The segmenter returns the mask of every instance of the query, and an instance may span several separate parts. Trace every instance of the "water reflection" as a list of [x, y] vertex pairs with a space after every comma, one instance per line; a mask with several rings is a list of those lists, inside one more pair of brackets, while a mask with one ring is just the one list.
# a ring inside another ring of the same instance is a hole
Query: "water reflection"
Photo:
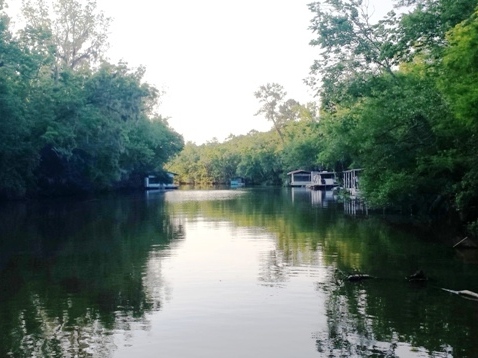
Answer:
[[[282, 188], [257, 188], [236, 190], [194, 190], [103, 198], [91, 201], [63, 201], [9, 205], [0, 208], [0, 228], [3, 234], [0, 248], [0, 357], [150, 356], [185, 357], [261, 356], [288, 357], [478, 357], [475, 338], [478, 334], [478, 304], [443, 291], [439, 287], [477, 291], [478, 266], [471, 260], [457, 260], [455, 250], [427, 238], [418, 238], [371, 217], [359, 220], [344, 213], [344, 207], [325, 192]], [[430, 279], [426, 285], [411, 285], [404, 277], [422, 268]], [[366, 282], [348, 282], [339, 272], [363, 272], [377, 277]]]
[[264, 286], [277, 287], [285, 287], [284, 283], [288, 280], [290, 275], [290, 271], [287, 264], [284, 259], [282, 252], [277, 250], [272, 250], [262, 254], [259, 276], [259, 280]]
[[[153, 286], [145, 281], [144, 268], [149, 262], [149, 248], [153, 245], [159, 248], [167, 247], [172, 241], [182, 239], [181, 228], [171, 222], [161, 200], [146, 203], [142, 197], [104, 198], [100, 200], [79, 202], [69, 201], [44, 202], [35, 204], [7, 205], [1, 210], [2, 240], [2, 253], [0, 285], [1, 292], [0, 301], [0, 356], [26, 357], [37, 356], [67, 357], [95, 355], [100, 356], [109, 356], [114, 346], [111, 335], [112, 328], [125, 327], [140, 321], [144, 329], [148, 329], [144, 313], [160, 309], [162, 298], [161, 272], [156, 270], [154, 275], [147, 275], [148, 280], [153, 280]], [[153, 292], [148, 287], [155, 287]]]
[[[426, 356], [441, 357], [462, 356], [461, 351], [455, 351], [448, 342], [452, 339], [454, 328], [449, 327], [443, 320], [442, 313], [438, 311], [433, 298], [423, 291], [410, 291], [402, 285], [395, 286], [396, 296], [393, 300], [393, 307], [388, 307], [387, 297], [376, 297], [372, 295], [381, 293], [380, 285], [384, 283], [369, 282], [365, 284], [343, 283], [333, 285], [326, 303], [328, 330], [317, 335], [316, 340], [317, 350], [327, 356], [354, 357], [370, 356], [379, 357], [422, 357]], [[461, 344], [456, 347], [461, 350]]]
[[328, 207], [330, 203], [334, 202], [336, 199], [335, 190], [313, 190], [303, 187], [290, 187], [291, 198], [292, 202], [301, 202], [308, 201], [313, 206]]
[[368, 209], [364, 201], [360, 199], [355, 198], [351, 198], [344, 201], [344, 212], [349, 215], [356, 216], [367, 216], [368, 214]]
[[[312, 193], [301, 189], [291, 191], [293, 206], [289, 206], [283, 196], [265, 196], [263, 202], [255, 192], [256, 200], [248, 203], [249, 210], [232, 211], [232, 220], [239, 224], [264, 227], [276, 237], [276, 248], [263, 255], [259, 278], [260, 282], [271, 287], [287, 287], [293, 275], [308, 275], [307, 270], [300, 271], [302, 267], [325, 267], [331, 274], [326, 278], [318, 278], [322, 283], [320, 291], [326, 294], [325, 306], [328, 330], [317, 332], [317, 349], [323, 356], [350, 356], [417, 357], [430, 356], [439, 357], [473, 355], [475, 350], [472, 340], [464, 331], [476, 331], [476, 324], [469, 320], [470, 315], [476, 317], [478, 306], [468, 302], [464, 305], [454, 297], [445, 295], [434, 286], [470, 287], [476, 280], [477, 269], [453, 260], [454, 252], [439, 243], [435, 244], [398, 230], [372, 218], [368, 220], [351, 220], [333, 210], [315, 210], [310, 206]], [[371, 282], [355, 284], [338, 280], [335, 274], [336, 266], [344, 271], [357, 271], [371, 274], [379, 278]], [[431, 284], [424, 286], [411, 285], [404, 278], [422, 267], [432, 279]], [[249, 201], [246, 197], [241, 197], [233, 204], [235, 208]], [[262, 216], [247, 215], [254, 212], [257, 205], [262, 206]], [[268, 211], [269, 206], [276, 207], [275, 211]], [[324, 276], [319, 269], [316, 277]]]
[[[376, 230], [381, 228], [382, 232], [374, 233], [363, 226], [364, 222], [360, 221], [361, 231], [354, 231], [354, 239], [347, 239], [348, 249], [356, 253], [347, 253], [338, 247], [342, 246], [340, 242], [336, 242], [338, 255], [334, 266], [349, 272], [354, 268], [361, 272], [370, 272], [379, 278], [360, 282], [348, 282], [339, 271], [329, 269], [329, 279], [317, 286], [319, 290], [327, 293], [327, 298], [325, 303], [328, 329], [317, 333], [316, 338], [317, 350], [325, 356], [347, 357], [351, 356], [398, 357], [447, 357], [476, 356], [476, 346], [469, 337], [476, 333], [477, 325], [471, 321], [477, 317], [478, 305], [461, 301], [440, 291], [438, 285], [450, 284], [456, 286], [468, 285], [472, 284], [469, 277], [462, 276], [462, 266], [456, 262], [446, 260], [449, 254], [447, 249], [438, 245], [434, 246], [402, 236], [395, 236], [396, 242], [390, 228], [379, 224], [374, 225]], [[428, 283], [415, 284], [404, 279], [406, 272], [416, 265], [428, 268], [431, 279]], [[355, 242], [359, 243], [368, 250], [358, 248]], [[476, 267], [467, 267], [471, 270], [476, 274]]]

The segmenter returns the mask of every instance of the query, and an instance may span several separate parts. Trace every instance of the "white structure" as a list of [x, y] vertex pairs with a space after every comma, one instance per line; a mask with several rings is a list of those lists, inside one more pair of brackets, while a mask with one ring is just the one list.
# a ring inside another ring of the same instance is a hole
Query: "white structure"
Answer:
[[167, 172], [167, 174], [171, 179], [171, 183], [161, 183], [157, 177], [153, 175], [150, 175], [144, 178], [144, 185], [145, 189], [149, 190], [152, 189], [160, 190], [173, 189], [177, 189], [178, 187], [179, 186], [173, 183], [175, 174], [177, 173]]
[[332, 189], [338, 186], [336, 179], [336, 175], [335, 172], [330, 172], [326, 171], [316, 172], [312, 171], [314, 172], [311, 172], [312, 179], [312, 183], [306, 186], [308, 187], [308, 188], [316, 190], [325, 190]]
[[344, 171], [343, 174], [343, 181], [344, 189], [349, 192], [352, 197], [358, 197], [360, 193], [360, 189], [359, 180], [362, 169], [351, 169], [353, 170]]
[[336, 177], [335, 172], [321, 171], [313, 171], [298, 170], [287, 173], [290, 177], [289, 185], [293, 187], [307, 187], [311, 189], [331, 189], [337, 186]]
[[296, 170], [288, 173], [286, 174], [290, 176], [289, 185], [293, 187], [304, 187], [312, 183], [312, 180], [311, 171], [301, 170]]
[[230, 180], [230, 186], [234, 188], [243, 187], [245, 186], [245, 182], [244, 178], [240, 177], [238, 177]]

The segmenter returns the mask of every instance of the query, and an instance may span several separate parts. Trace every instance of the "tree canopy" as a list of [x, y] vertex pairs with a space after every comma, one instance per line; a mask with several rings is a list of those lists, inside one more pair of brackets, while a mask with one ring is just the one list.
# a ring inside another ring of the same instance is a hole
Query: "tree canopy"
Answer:
[[95, 1], [59, 0], [51, 3], [41, 0], [24, 0], [23, 15], [28, 21], [26, 27], [13, 34], [9, 29], [9, 18], [4, 12], [0, 18], [0, 127], [0, 196], [12, 198], [30, 195], [54, 195], [140, 186], [144, 175], [163, 172], [163, 165], [183, 147], [183, 138], [171, 129], [165, 119], [156, 113], [160, 93], [155, 87], [143, 82], [145, 68], [129, 68], [126, 63], [112, 64], [105, 61], [102, 55], [107, 46], [108, 18], [97, 9]]
[[361, 0], [325, 0], [309, 5], [315, 15], [311, 28], [318, 36], [311, 44], [319, 47], [322, 55], [312, 68], [312, 82], [321, 86], [318, 91], [323, 101], [321, 117], [324, 130], [324, 149], [319, 156], [328, 165], [339, 162], [346, 168], [363, 168], [361, 184], [365, 197], [371, 205], [386, 207], [400, 207], [408, 211], [439, 215], [445, 212], [450, 216], [458, 212], [463, 220], [473, 227], [477, 216], [470, 213], [477, 208], [476, 151], [476, 110], [474, 70], [476, 1], [463, 0], [453, 1], [442, 0], [396, 1], [397, 12], [392, 11], [383, 19], [372, 24]]

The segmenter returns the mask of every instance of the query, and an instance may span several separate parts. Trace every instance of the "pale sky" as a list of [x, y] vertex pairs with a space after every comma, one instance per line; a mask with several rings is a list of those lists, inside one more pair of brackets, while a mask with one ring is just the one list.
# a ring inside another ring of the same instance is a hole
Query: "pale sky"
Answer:
[[169, 124], [188, 141], [203, 143], [215, 137], [221, 142], [230, 134], [245, 134], [254, 129], [261, 131], [269, 130], [272, 124], [262, 117], [254, 115], [260, 106], [253, 92], [270, 81], [282, 84], [290, 97], [304, 103], [313, 99], [303, 81], [313, 62], [315, 49], [308, 45], [313, 35], [307, 28], [312, 15], [307, 7], [308, 0], [184, 0], [180, 1], [168, 0], [136, 0], [133, 8], [129, 2], [119, 2], [115, 0], [97, 0], [98, 5], [109, 15], [115, 19], [111, 27], [111, 60], [123, 58], [132, 66], [145, 64], [147, 81], [165, 90], [160, 113], [171, 118]]
[[[146, 66], [145, 80], [167, 93], [162, 98], [159, 114], [169, 118], [169, 123], [174, 130], [183, 135], [185, 140], [202, 144], [216, 137], [220, 142], [231, 134], [238, 135], [247, 133], [251, 130], [265, 131], [271, 129], [271, 123], [261, 116], [254, 116], [260, 105], [253, 93], [262, 85], [272, 82], [280, 83], [287, 92], [287, 98], [292, 98], [302, 103], [315, 100], [310, 90], [302, 81], [309, 75], [309, 69], [317, 55], [317, 50], [308, 44], [315, 37], [308, 28], [313, 15], [306, 6], [312, 0], [244, 0], [240, 1], [224, 0], [136, 0], [132, 2], [113, 0], [96, 0], [99, 9], [113, 19], [109, 38], [110, 42], [109, 59], [114, 63], [121, 59], [126, 61], [130, 67]], [[390, 0], [369, 0], [378, 11], [384, 13], [391, 9]], [[21, 0], [7, 0], [11, 7], [18, 6]]]

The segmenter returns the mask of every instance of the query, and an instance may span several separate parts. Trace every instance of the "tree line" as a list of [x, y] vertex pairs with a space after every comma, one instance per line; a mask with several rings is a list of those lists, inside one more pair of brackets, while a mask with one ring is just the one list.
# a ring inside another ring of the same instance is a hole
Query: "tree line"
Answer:
[[362, 0], [320, 0], [309, 5], [312, 15], [310, 28], [315, 37], [311, 44], [317, 48], [319, 54], [306, 81], [317, 94], [320, 102], [319, 113], [310, 110], [312, 105], [302, 105], [293, 100], [285, 100], [285, 90], [278, 84], [263, 85], [255, 94], [261, 105], [259, 112], [274, 124], [269, 133], [252, 132], [244, 136], [232, 136], [223, 143], [212, 142], [199, 146], [187, 142], [183, 152], [169, 163], [169, 168], [180, 175], [181, 180], [200, 182], [223, 182], [234, 176], [242, 176], [255, 183], [282, 183], [288, 171], [296, 169], [327, 169], [340, 171], [355, 168], [362, 168], [361, 187], [363, 196], [372, 207], [393, 208], [431, 219], [455, 218], [465, 224], [471, 233], [478, 234], [478, 46], [478, 13], [476, 0], [394, 0], [394, 9], [378, 21], [373, 21], [372, 10]]
[[0, 0], [0, 198], [21, 198], [42, 195], [60, 195], [139, 186], [146, 174], [166, 175], [162, 166], [184, 146], [183, 138], [169, 127], [167, 120], [157, 113], [161, 91], [143, 80], [145, 68], [129, 68], [127, 63], [110, 63], [105, 58], [105, 52], [108, 47], [107, 36], [110, 19], [98, 10], [94, 1], [58, 0], [51, 2], [40, 0], [23, 0], [22, 5], [22, 16], [26, 25], [17, 31], [11, 30], [11, 19], [6, 15], [6, 1]]
[[317, 156], [321, 149], [321, 134], [317, 115], [319, 111], [313, 102], [303, 105], [294, 100], [284, 98], [287, 94], [281, 85], [274, 83], [262, 87], [262, 91], [266, 88], [273, 89], [275, 94], [281, 92], [283, 98], [272, 105], [268, 100], [259, 112], [268, 111], [268, 116], [275, 121], [273, 130], [266, 132], [251, 131], [245, 135], [230, 135], [222, 144], [215, 139], [201, 145], [190, 142], [186, 143], [183, 151], [167, 164], [167, 169], [177, 174], [176, 180], [182, 183], [206, 185], [217, 184], [225, 184], [235, 177], [243, 177], [250, 184], [280, 185], [284, 182], [287, 170], [291, 168], [320, 168]]

